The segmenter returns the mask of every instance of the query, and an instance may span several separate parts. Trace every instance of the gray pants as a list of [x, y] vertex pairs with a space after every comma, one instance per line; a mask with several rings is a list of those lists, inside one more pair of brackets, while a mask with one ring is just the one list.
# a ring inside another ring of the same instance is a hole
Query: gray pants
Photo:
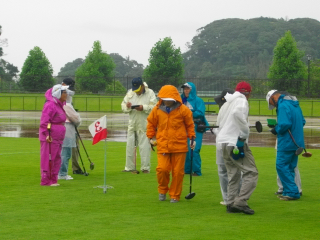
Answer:
[[[300, 193], [302, 192], [302, 188], [301, 181], [300, 173], [298, 167], [297, 167], [295, 168], [294, 169], [295, 175], [295, 179], [294, 179], [296, 184], [298, 188]], [[283, 186], [281, 181], [278, 175], [277, 176], [277, 182], [278, 188], [278, 192], [283, 192]]]
[[[247, 201], [255, 189], [257, 184], [258, 178], [258, 171], [255, 164], [254, 158], [250, 149], [246, 143], [244, 146], [244, 151], [245, 157], [235, 161], [232, 157], [232, 153], [233, 147], [228, 145], [227, 143], [223, 143], [222, 146], [223, 154], [223, 158], [227, 169], [228, 179], [228, 197], [227, 204], [233, 204], [239, 206], [247, 206]], [[241, 172], [243, 173], [242, 178], [242, 184], [239, 192], [239, 188], [241, 179]]]
[[[81, 170], [81, 167], [79, 166], [78, 159], [79, 155], [78, 151], [76, 147], [72, 148], [72, 169], [73, 171], [80, 170]], [[79, 146], [79, 139], [77, 135], [76, 138], [76, 145]]]

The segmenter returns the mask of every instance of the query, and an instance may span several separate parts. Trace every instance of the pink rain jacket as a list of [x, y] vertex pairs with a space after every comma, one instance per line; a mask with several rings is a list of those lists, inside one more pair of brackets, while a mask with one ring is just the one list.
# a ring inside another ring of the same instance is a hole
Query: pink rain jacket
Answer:
[[48, 123], [50, 122], [51, 124], [51, 136], [53, 140], [53, 144], [54, 143], [62, 144], [63, 141], [65, 136], [66, 129], [64, 125], [64, 124], [66, 120], [66, 114], [63, 108], [63, 102], [62, 104], [58, 98], [52, 97], [52, 88], [45, 93], [45, 96], [47, 101], [44, 105], [42, 112], [39, 131], [39, 140], [42, 141], [46, 141], [46, 138], [49, 134], [47, 128]]

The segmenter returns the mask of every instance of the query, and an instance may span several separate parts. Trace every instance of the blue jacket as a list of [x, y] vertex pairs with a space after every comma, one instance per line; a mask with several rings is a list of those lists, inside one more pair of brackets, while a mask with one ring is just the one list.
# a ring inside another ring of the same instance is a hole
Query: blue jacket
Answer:
[[188, 83], [192, 88], [187, 99], [184, 94], [184, 93], [181, 94], [181, 98], [182, 98], [184, 104], [186, 104], [186, 101], [191, 105], [193, 109], [191, 109], [192, 113], [193, 113], [193, 117], [195, 125], [195, 129], [197, 128], [197, 124], [199, 120], [204, 121], [205, 123], [205, 125], [209, 126], [209, 124], [206, 119], [205, 116], [205, 105], [203, 100], [196, 95], [196, 89], [195, 85], [191, 82], [188, 82]]
[[291, 96], [281, 95], [278, 100], [277, 113], [277, 120], [278, 124], [276, 125], [275, 129], [277, 133], [277, 141], [278, 139], [277, 151], [293, 151], [297, 150], [297, 146], [293, 142], [289, 134], [288, 129], [290, 130], [297, 144], [301, 147], [305, 148], [304, 139], [303, 127], [306, 122], [304, 118], [298, 101], [295, 96]]

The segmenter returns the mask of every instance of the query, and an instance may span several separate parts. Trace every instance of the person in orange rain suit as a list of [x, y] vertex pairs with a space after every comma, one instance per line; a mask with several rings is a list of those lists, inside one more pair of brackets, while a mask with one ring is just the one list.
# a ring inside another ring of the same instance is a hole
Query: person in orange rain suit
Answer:
[[[157, 145], [157, 152], [158, 164], [156, 169], [158, 184], [159, 200], [162, 201], [166, 200], [166, 194], [169, 190], [170, 202], [175, 203], [179, 201], [182, 190], [183, 179], [184, 175], [184, 168], [186, 155], [188, 151], [188, 138], [190, 139], [195, 138], [194, 124], [191, 110], [186, 105], [182, 104], [182, 100], [178, 91], [177, 88], [171, 85], [165, 85], [160, 90], [158, 96], [160, 100], [152, 110], [147, 119], [147, 130], [146, 134], [150, 141], [151, 145]], [[172, 170], [172, 180], [169, 188], [170, 174]], [[190, 145], [194, 150], [195, 144], [194, 140], [192, 145], [190, 140]]]

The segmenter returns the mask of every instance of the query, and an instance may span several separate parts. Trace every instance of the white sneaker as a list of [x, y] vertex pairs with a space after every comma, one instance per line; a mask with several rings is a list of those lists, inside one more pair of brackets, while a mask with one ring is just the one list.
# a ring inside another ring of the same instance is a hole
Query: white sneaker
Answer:
[[49, 185], [55, 187], [57, 186], [60, 186], [60, 184], [56, 183], [54, 184]]
[[223, 201], [221, 201], [220, 204], [226, 206], [227, 206], [227, 203]]
[[65, 180], [73, 180], [73, 176], [72, 178], [70, 175], [67, 175]]
[[67, 176], [58, 176], [58, 179], [62, 180], [60, 179], [67, 180], [72, 180], [73, 178], [69, 175], [65, 175]]

